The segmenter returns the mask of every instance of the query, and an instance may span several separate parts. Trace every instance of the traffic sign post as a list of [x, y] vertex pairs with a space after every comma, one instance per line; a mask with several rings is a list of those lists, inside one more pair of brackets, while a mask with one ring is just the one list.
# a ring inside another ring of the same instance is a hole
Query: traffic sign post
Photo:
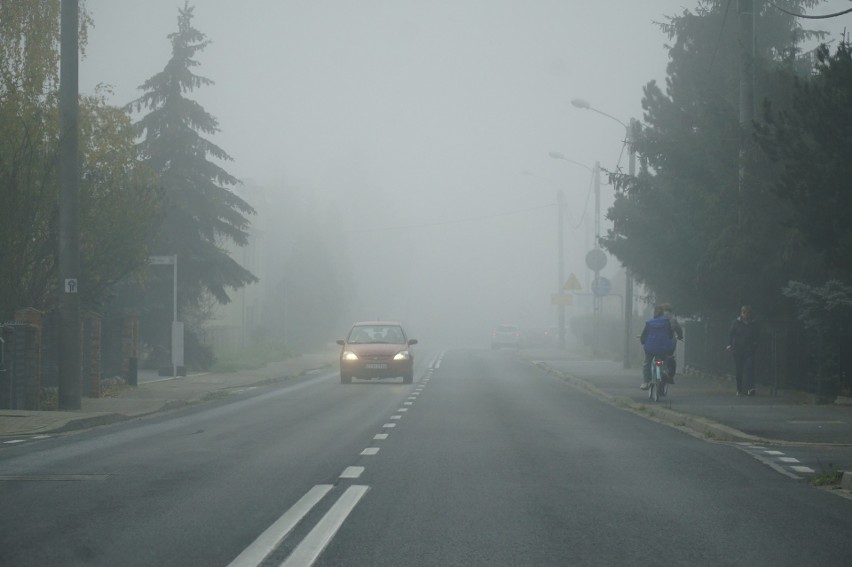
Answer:
[[592, 284], [592, 291], [596, 297], [601, 297], [609, 295], [611, 290], [611, 283], [609, 279], [603, 276], [599, 276], [595, 278]]
[[171, 340], [172, 346], [171, 351], [172, 373], [174, 379], [178, 374], [178, 366], [184, 366], [184, 332], [183, 323], [179, 323], [177, 319], [177, 268], [178, 260], [177, 255], [171, 255], [169, 256], [149, 256], [149, 264], [154, 265], [173, 265], [173, 318], [171, 332]]

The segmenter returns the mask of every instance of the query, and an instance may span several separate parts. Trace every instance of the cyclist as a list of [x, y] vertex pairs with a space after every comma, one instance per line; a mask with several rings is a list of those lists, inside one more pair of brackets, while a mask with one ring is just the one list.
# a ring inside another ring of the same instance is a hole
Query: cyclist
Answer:
[[[676, 340], [673, 341], [673, 347], [676, 348], [677, 340], [683, 340], [684, 335], [682, 326], [681, 326], [676, 317], [674, 317], [672, 307], [670, 303], [663, 303], [659, 305], [663, 310], [664, 315], [670, 322]], [[674, 383], [674, 377], [676, 373], [676, 362], [674, 349], [672, 349], [671, 356], [667, 359], [670, 383]]]
[[640, 337], [640, 341], [644, 347], [645, 359], [643, 366], [643, 382], [640, 388], [646, 391], [649, 387], [651, 376], [651, 364], [654, 356], [670, 356], [675, 347], [675, 335], [670, 320], [666, 317], [662, 306], [658, 305], [654, 309], [654, 316], [646, 322]]

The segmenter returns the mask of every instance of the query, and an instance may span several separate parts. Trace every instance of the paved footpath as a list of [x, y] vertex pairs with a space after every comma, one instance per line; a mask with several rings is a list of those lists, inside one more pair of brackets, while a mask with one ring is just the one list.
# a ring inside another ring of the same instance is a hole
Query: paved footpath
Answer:
[[329, 367], [337, 362], [337, 350], [330, 350], [324, 352], [300, 355], [280, 362], [270, 364], [263, 368], [230, 373], [203, 373], [170, 379], [142, 382], [137, 387], [124, 387], [115, 397], [92, 398], [82, 397], [80, 411], [32, 411], [0, 409], [0, 438], [63, 432], [82, 429], [151, 414], [162, 411], [225, 396], [231, 391], [255, 385], [285, 380], [304, 375], [313, 370]]
[[694, 430], [722, 441], [765, 442], [775, 444], [820, 444], [852, 447], [852, 400], [841, 398], [837, 404], [813, 404], [811, 397], [795, 392], [781, 392], [777, 395], [770, 395], [769, 388], [758, 387], [756, 396], [736, 396], [733, 382], [723, 377], [713, 377], [679, 371], [667, 397], [656, 403], [648, 399], [648, 391], [640, 390], [641, 368], [624, 369], [621, 362], [591, 359], [575, 352], [568, 351], [528, 349], [519, 354], [534, 364], [608, 401], [647, 415], [651, 412], [667, 421], [685, 424]]

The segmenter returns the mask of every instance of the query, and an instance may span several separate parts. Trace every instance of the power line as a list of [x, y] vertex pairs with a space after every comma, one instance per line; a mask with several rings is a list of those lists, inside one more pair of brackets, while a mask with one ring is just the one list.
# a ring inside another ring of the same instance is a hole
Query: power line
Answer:
[[725, 9], [722, 22], [717, 40], [711, 60], [710, 67], [713, 67], [722, 38], [730, 7], [733, 1], [734, 0], [728, 0]]
[[840, 11], [836, 13], [824, 15], [808, 15], [796, 13], [787, 10], [779, 6], [774, 2], [770, 0], [767, 0], [769, 4], [785, 14], [800, 18], [809, 19], [827, 19], [836, 17], [850, 13], [852, 13], [852, 8]]

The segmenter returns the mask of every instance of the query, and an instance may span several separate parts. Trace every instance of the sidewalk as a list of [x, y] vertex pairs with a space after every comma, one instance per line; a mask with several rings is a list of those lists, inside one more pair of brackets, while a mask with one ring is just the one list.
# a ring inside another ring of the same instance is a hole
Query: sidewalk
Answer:
[[683, 372], [680, 368], [667, 397], [655, 402], [648, 399], [648, 392], [639, 389], [641, 382], [641, 368], [624, 369], [622, 363], [605, 360], [592, 360], [576, 352], [538, 349], [520, 351], [520, 356], [553, 374], [609, 402], [677, 426], [683, 426], [703, 436], [717, 440], [782, 445], [812, 444], [829, 446], [852, 447], [852, 399], [840, 399], [840, 403], [818, 405], [811, 402], [809, 396], [794, 392], [781, 392], [774, 397], [768, 388], [759, 386], [754, 397], [736, 397], [734, 383], [727, 379]]
[[0, 438], [64, 432], [121, 421], [228, 395], [230, 391], [301, 376], [312, 370], [328, 367], [337, 362], [337, 351], [330, 349], [326, 352], [300, 355], [280, 362], [270, 364], [263, 368], [232, 373], [203, 373], [149, 382], [141, 382], [137, 387], [124, 387], [116, 397], [92, 398], [82, 397], [80, 411], [32, 411], [0, 409]]

